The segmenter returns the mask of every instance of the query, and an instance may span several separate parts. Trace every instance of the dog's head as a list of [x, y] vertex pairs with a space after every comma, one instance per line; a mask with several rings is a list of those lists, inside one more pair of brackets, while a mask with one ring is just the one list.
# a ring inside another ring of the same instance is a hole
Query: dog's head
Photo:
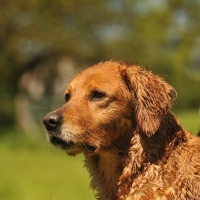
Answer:
[[110, 61], [100, 63], [83, 71], [74, 78], [72, 80], [64, 93], [66, 103], [60, 108], [48, 114], [44, 117], [44, 123], [47, 130], [50, 141], [54, 144], [66, 150], [69, 154], [74, 155], [81, 152], [87, 152], [94, 153], [106, 148], [114, 146], [117, 140], [121, 140], [133, 132], [136, 127], [142, 132], [148, 136], [153, 135], [159, 127], [162, 118], [169, 108], [173, 99], [175, 94], [175, 90], [161, 78], [135, 65], [129, 65], [123, 62]]

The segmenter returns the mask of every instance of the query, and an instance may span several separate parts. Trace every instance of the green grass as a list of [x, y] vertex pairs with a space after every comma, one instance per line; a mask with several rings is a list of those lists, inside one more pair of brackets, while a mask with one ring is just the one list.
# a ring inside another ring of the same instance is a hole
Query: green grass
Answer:
[[83, 166], [83, 157], [79, 155], [76, 158], [67, 156], [66, 153], [45, 143], [41, 145], [40, 141], [37, 147], [36, 144], [24, 144], [27, 143], [23, 141], [21, 146], [18, 140], [17, 145], [1, 141], [0, 144], [0, 199], [5, 200], [65, 200], [69, 199], [78, 200], [82, 199], [95, 200], [92, 190], [89, 189], [89, 176], [86, 169]]
[[[83, 166], [83, 156], [79, 155], [75, 157], [69, 157], [65, 152], [58, 149], [48, 143], [45, 138], [32, 140], [28, 139], [24, 139], [24, 136], [15, 134], [9, 134], [8, 136], [0, 137], [0, 199], [5, 200], [78, 200], [82, 199], [95, 200], [92, 190], [89, 189], [89, 181], [90, 179], [86, 169]], [[175, 112], [185, 129], [190, 130], [195, 134], [197, 133], [199, 128], [198, 115], [198, 110], [192, 111], [186, 111], [183, 110]]]

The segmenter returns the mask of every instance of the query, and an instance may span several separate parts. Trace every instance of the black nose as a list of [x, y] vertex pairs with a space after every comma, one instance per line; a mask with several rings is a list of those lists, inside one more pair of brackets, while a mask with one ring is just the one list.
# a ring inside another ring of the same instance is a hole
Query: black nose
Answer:
[[43, 122], [47, 130], [50, 131], [55, 129], [61, 124], [62, 120], [62, 116], [60, 114], [56, 113], [52, 113], [48, 114], [44, 117]]

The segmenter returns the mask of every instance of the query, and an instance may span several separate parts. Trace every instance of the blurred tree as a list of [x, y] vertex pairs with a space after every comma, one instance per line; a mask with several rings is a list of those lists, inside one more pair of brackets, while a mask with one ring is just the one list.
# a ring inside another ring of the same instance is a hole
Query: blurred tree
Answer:
[[200, 18], [200, 4], [199, 0], [188, 1], [184, 0], [172, 1], [174, 0], [158, 0], [154, 1], [146, 0], [142, 1], [136, 0], [125, 1], [121, 0], [95, 1], [84, 0], [74, 1], [65, 0], [49, 1], [31, 0], [27, 1], [23, 0], [13, 1], [0, 0], [0, 5], [0, 75], [0, 115], [1, 127], [10, 125], [14, 123], [13, 112], [14, 107], [13, 102], [18, 91], [18, 83], [20, 78], [25, 71], [34, 69], [40, 63], [49, 62], [49, 70], [51, 75], [44, 77], [44, 81], [52, 82], [56, 75], [55, 63], [59, 57], [65, 55], [80, 62], [94, 63], [101, 60], [114, 59], [120, 59], [136, 63], [152, 66], [155, 72], [164, 75], [168, 75], [167, 79], [177, 90], [179, 94], [179, 106], [196, 106], [199, 104], [200, 94], [199, 90], [200, 86], [200, 28], [199, 24]]

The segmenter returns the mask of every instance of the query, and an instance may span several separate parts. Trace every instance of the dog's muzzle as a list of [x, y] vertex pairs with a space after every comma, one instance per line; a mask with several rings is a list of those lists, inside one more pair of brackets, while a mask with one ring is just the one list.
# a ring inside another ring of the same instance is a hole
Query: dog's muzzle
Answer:
[[[77, 145], [77, 142], [71, 141], [72, 140], [68, 141], [64, 140], [61, 135], [61, 127], [63, 120], [63, 116], [58, 113], [54, 112], [46, 115], [43, 119], [43, 124], [44, 124], [46, 129], [48, 133], [48, 135], [50, 142], [56, 146], [60, 147], [62, 149], [67, 150], [71, 148], [72, 147]], [[88, 150], [87, 151], [93, 152], [98, 148], [90, 144], [81, 144], [83, 145], [78, 144], [82, 147], [81, 148], [83, 147]]]
[[48, 133], [48, 137], [51, 143], [55, 145], [56, 146], [58, 146], [63, 149], [69, 149], [72, 145], [73, 147], [73, 142], [67, 142], [63, 140], [60, 136], [60, 127], [62, 123], [62, 116], [58, 113], [48, 113], [43, 119], [43, 124], [44, 124], [46, 129]]

